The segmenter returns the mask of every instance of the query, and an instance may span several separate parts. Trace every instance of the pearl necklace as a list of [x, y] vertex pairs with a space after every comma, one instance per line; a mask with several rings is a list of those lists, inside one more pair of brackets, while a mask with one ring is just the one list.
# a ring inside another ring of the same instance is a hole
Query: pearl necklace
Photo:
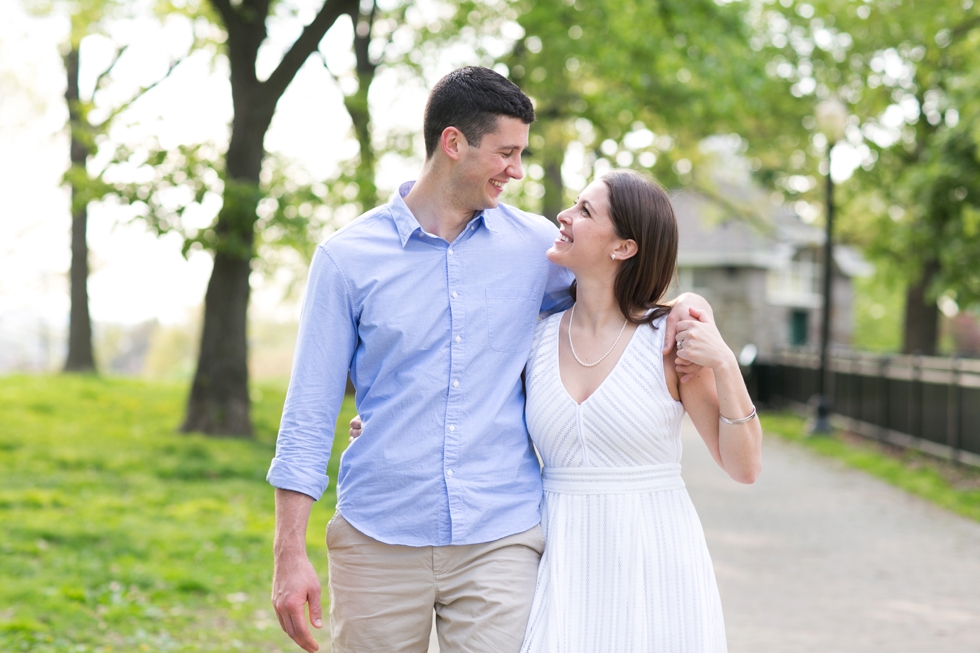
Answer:
[[587, 367], [594, 367], [604, 360], [614, 349], [621, 337], [629, 320], [626, 319], [619, 333], [609, 349], [596, 361], [592, 363], [584, 363], [577, 355], [572, 340], [572, 325], [574, 318], [575, 305], [573, 304], [571, 311], [568, 328], [568, 341], [571, 352], [576, 361], [581, 365]]

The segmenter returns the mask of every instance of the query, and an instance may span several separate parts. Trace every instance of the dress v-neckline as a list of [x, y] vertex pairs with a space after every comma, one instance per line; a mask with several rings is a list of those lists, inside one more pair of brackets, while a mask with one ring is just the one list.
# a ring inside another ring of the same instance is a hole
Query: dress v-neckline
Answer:
[[566, 309], [556, 321], [555, 357], [557, 377], [558, 383], [567, 398], [577, 407], [582, 407], [593, 397], [600, 391], [610, 378], [615, 374], [619, 367], [620, 363], [630, 350], [636, 335], [642, 325], [637, 325], [630, 337], [627, 343], [613, 367], [609, 372], [589, 395], [581, 402], [577, 402], [568, 391], [562, 379], [560, 355], [561, 325], [562, 318], [567, 311]]

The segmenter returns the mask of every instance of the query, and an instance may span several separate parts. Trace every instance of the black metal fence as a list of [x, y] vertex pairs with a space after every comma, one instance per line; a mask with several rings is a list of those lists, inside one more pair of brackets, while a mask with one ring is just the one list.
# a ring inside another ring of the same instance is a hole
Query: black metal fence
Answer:
[[[835, 420], [843, 426], [862, 435], [921, 450], [931, 454], [980, 466], [980, 360], [897, 355], [883, 356], [851, 351], [837, 351], [831, 356], [829, 388]], [[748, 380], [755, 398], [762, 406], [806, 405], [817, 390], [820, 360], [816, 353], [799, 351], [781, 352], [774, 360], [755, 364]]]

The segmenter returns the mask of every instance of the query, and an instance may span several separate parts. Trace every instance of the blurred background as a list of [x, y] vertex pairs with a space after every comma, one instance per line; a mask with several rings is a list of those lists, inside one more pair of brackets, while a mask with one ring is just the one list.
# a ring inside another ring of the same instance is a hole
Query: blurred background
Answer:
[[[684, 232], [678, 286], [709, 291], [709, 299], [726, 304], [749, 279], [723, 287], [711, 275], [763, 273], [756, 294], [769, 304], [788, 308], [760, 335], [737, 334], [735, 349], [754, 339], [763, 354], [786, 345], [817, 344], [828, 145], [838, 207], [836, 272], [844, 279], [832, 342], [868, 351], [978, 355], [980, 346], [975, 307], [980, 285], [974, 262], [978, 244], [975, 190], [975, 11], [960, 2], [925, 6], [868, 2], [734, 2], [581, 4], [560, 2], [341, 4], [319, 43], [309, 43], [288, 87], [265, 93], [271, 115], [252, 120], [244, 98], [239, 140], [262, 144], [250, 246], [249, 374], [254, 378], [286, 378], [307, 259], [315, 242], [386, 197], [421, 166], [420, 118], [428, 87], [446, 71], [463, 64], [490, 65], [519, 83], [534, 99], [538, 113], [524, 182], [509, 190], [509, 202], [553, 217], [595, 176], [614, 166], [644, 168], [677, 194]], [[225, 165], [236, 111], [226, 22], [216, 2], [88, 1], [4, 2], [0, 33], [0, 146], [3, 150], [0, 297], [0, 372], [63, 369], [68, 356], [73, 216], [85, 212], [85, 248], [73, 252], [89, 264], [74, 285], [86, 285], [92, 357], [79, 345], [81, 365], [144, 378], [190, 379], [196, 367], [204, 297], [219, 239], [214, 237], [229, 176], [257, 176]], [[236, 66], [266, 79], [320, 7], [314, 0], [272, 3], [257, 46]], [[829, 99], [844, 111], [833, 144], [817, 122], [818, 106]]]
[[[682, 232], [675, 292], [693, 290], [706, 296], [760, 403], [817, 415], [892, 445], [973, 464], [980, 460], [980, 366], [980, 235], [980, 10], [972, 0], [901, 2], [890, 0], [490, 0], [483, 2], [372, 0], [8, 0], [0, 4], [0, 369], [0, 451], [15, 473], [0, 501], [23, 528], [6, 532], [7, 575], [24, 581], [0, 610], [13, 650], [90, 650], [142, 646], [198, 650], [119, 625], [115, 641], [96, 635], [119, 606], [152, 606], [151, 593], [186, 592], [203, 607], [219, 598], [266, 628], [276, 623], [258, 597], [185, 571], [119, 565], [117, 541], [68, 584], [53, 581], [44, 600], [27, 573], [40, 573], [55, 541], [75, 542], [57, 527], [88, 475], [116, 474], [137, 506], [147, 498], [129, 475], [136, 460], [154, 470], [161, 489], [229, 478], [228, 501], [209, 504], [192, 490], [185, 513], [213, 525], [209, 510], [228, 518], [224, 534], [187, 544], [203, 559], [261, 560], [268, 543], [268, 499], [259, 494], [288, 378], [306, 270], [316, 243], [389, 195], [422, 165], [421, 115], [428, 90], [444, 73], [463, 65], [488, 65], [518, 83], [536, 103], [523, 181], [509, 184], [505, 201], [553, 219], [592, 179], [617, 166], [647, 171], [671, 192]], [[60, 641], [43, 617], [22, 605], [68, 597], [94, 635]], [[249, 640], [227, 614], [214, 650]], [[251, 532], [227, 507], [255, 495]], [[253, 544], [213, 544], [245, 529]], [[53, 510], [49, 522], [28, 525], [37, 507]], [[158, 433], [149, 450], [133, 434]], [[189, 607], [166, 618], [191, 619]], [[224, 445], [208, 435], [241, 438]]]

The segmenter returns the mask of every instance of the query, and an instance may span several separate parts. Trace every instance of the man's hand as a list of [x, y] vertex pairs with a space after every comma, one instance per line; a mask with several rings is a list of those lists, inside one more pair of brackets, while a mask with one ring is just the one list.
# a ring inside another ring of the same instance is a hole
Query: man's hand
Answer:
[[[667, 319], [663, 353], [668, 354], [676, 345], [677, 326], [680, 321], [692, 318], [691, 308], [701, 313], [706, 314], [707, 318], [713, 322], [713, 311], [707, 301], [702, 297], [693, 293], [683, 293], [677, 298]], [[675, 367], [682, 383], [686, 383], [693, 379], [700, 371], [702, 367], [683, 357], [683, 353], [679, 351], [675, 359]]]
[[276, 532], [274, 544], [274, 568], [272, 594], [272, 602], [281, 627], [299, 646], [309, 653], [318, 652], [319, 646], [312, 637], [306, 624], [305, 605], [309, 603], [309, 620], [317, 628], [322, 627], [321, 589], [318, 577], [306, 554], [306, 533], [309, 517], [314, 499], [304, 493], [277, 488], [275, 492], [276, 508]]
[[305, 552], [292, 554], [281, 554], [276, 556], [273, 580], [272, 602], [282, 629], [304, 650], [313, 653], [319, 649], [318, 643], [314, 640], [306, 624], [305, 604], [309, 603], [309, 620], [315, 628], [322, 628], [321, 588], [318, 577]]
[[355, 415], [350, 422], [349, 439], [349, 443], [352, 443], [355, 439], [361, 435], [362, 431], [362, 423], [361, 419], [359, 415]]

